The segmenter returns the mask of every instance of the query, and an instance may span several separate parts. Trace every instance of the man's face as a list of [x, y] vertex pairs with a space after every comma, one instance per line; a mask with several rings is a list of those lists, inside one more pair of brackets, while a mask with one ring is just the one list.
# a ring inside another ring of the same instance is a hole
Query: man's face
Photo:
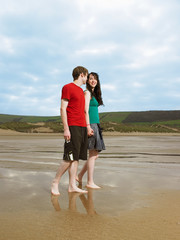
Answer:
[[83, 84], [86, 84], [88, 74], [86, 72], [85, 76], [84, 73], [82, 78], [83, 80]]

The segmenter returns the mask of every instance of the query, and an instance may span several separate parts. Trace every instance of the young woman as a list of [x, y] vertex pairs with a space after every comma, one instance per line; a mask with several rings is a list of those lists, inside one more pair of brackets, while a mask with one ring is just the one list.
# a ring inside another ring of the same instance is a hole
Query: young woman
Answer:
[[91, 72], [88, 76], [88, 78], [86, 84], [87, 90], [84, 92], [85, 96], [85, 108], [86, 118], [88, 137], [88, 141], [89, 157], [87, 161], [78, 175], [76, 179], [80, 183], [82, 183], [82, 179], [86, 171], [87, 171], [87, 187], [90, 188], [96, 189], [100, 188], [99, 186], [95, 184], [93, 179], [94, 171], [95, 161], [98, 157], [98, 152], [105, 150], [105, 146], [102, 135], [100, 126], [98, 108], [101, 105], [103, 105], [103, 100], [102, 100], [100, 83], [98, 74], [94, 72]]

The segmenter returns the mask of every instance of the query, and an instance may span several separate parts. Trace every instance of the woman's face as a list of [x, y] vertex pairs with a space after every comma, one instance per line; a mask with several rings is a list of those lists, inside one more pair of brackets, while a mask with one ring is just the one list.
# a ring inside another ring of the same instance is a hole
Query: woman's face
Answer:
[[96, 87], [97, 83], [97, 81], [92, 74], [90, 74], [88, 82], [91, 87], [94, 88]]

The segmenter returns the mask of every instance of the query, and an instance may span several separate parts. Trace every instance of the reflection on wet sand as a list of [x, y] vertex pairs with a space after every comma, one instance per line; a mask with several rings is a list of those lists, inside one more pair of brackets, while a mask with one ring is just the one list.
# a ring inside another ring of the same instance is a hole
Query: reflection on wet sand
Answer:
[[[78, 212], [77, 210], [77, 206], [76, 201], [78, 197], [81, 201], [83, 205], [86, 210], [88, 215], [93, 215], [97, 214], [94, 208], [93, 197], [93, 189], [89, 189], [87, 194], [87, 198], [84, 194], [80, 193], [68, 193], [69, 201], [69, 210], [73, 212]], [[57, 196], [51, 195], [51, 201], [55, 210], [57, 211], [61, 211], [60, 202], [60, 196]]]
[[51, 199], [52, 205], [53, 205], [55, 210], [57, 211], [61, 211], [61, 208], [59, 202], [59, 196], [55, 195], [52, 195], [51, 193]]
[[87, 214], [92, 215], [96, 215], [97, 213], [94, 208], [93, 195], [93, 191], [94, 191], [93, 189], [89, 189], [88, 192], [87, 197], [86, 199], [85, 195], [81, 195], [80, 197], [81, 201], [87, 212]]

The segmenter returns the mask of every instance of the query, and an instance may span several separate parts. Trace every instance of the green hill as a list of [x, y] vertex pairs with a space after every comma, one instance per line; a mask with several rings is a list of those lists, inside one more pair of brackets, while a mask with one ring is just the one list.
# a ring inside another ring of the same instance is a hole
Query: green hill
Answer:
[[108, 122], [121, 123], [132, 113], [130, 112], [108, 112], [106, 113], [100, 113], [100, 122]]
[[16, 115], [0, 114], [0, 123], [15, 122], [26, 122], [30, 123], [45, 122], [57, 122], [61, 120], [60, 116], [26, 116]]
[[[100, 120], [102, 128], [106, 131], [131, 132], [171, 132], [180, 133], [180, 110], [174, 111], [154, 111], [132, 112], [112, 112], [100, 113]], [[60, 116], [28, 116], [12, 115], [0, 114], [0, 128], [5, 129], [11, 129], [16, 131], [25, 132], [63, 132], [63, 127]]]
[[124, 123], [147, 122], [163, 121], [180, 120], [180, 111], [176, 110], [177, 111], [153, 111], [135, 112], [131, 112], [122, 122]]

